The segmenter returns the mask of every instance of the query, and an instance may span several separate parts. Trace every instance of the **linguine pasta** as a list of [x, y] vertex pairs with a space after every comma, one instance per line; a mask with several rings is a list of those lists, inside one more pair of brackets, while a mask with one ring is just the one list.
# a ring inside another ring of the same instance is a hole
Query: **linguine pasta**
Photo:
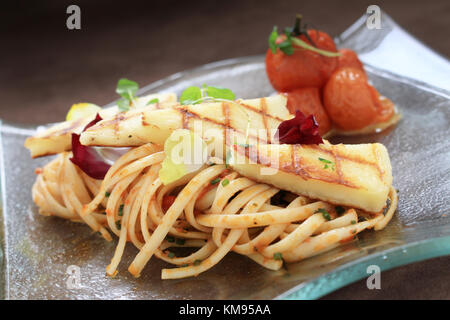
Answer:
[[[129, 266], [128, 271], [137, 277], [154, 255], [176, 267], [162, 270], [161, 277], [165, 279], [183, 278], [197, 275], [208, 270], [218, 263], [231, 251], [244, 255], [267, 269], [279, 270], [285, 262], [299, 261], [334, 248], [340, 244], [355, 238], [358, 233], [366, 229], [382, 230], [393, 216], [397, 206], [397, 193], [391, 186], [389, 194], [390, 203], [384, 211], [375, 214], [348, 207], [342, 212], [335, 205], [301, 196], [289, 194], [283, 204], [274, 204], [273, 199], [281, 191], [273, 186], [256, 182], [233, 171], [223, 164], [206, 165], [196, 172], [190, 173], [175, 182], [165, 185], [160, 180], [158, 174], [165, 156], [160, 146], [150, 143], [131, 149], [115, 161], [103, 180], [97, 180], [88, 176], [69, 160], [72, 152], [63, 152], [41, 169], [37, 169], [37, 178], [32, 190], [33, 199], [42, 215], [52, 215], [86, 224], [109, 242], [115, 236], [119, 238], [114, 255], [106, 269], [107, 275], [114, 276], [117, 272], [127, 241], [132, 242], [139, 252]], [[173, 247], [193, 248], [190, 254], [179, 256], [169, 250]], [[165, 202], [168, 197], [174, 201], [165, 209]]]

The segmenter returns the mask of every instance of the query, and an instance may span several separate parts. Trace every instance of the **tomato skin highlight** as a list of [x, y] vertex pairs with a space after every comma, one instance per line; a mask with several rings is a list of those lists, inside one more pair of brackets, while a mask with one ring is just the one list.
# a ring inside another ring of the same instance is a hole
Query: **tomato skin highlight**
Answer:
[[357, 55], [354, 51], [349, 49], [344, 48], [339, 50], [340, 55], [338, 58], [338, 68], [349, 67], [350, 67], [362, 70], [365, 73], [363, 66]]
[[376, 90], [368, 84], [367, 78], [365, 73], [358, 68], [344, 67], [337, 70], [333, 73], [324, 88], [323, 96], [325, 108], [331, 120], [339, 129], [346, 130], [357, 130], [365, 127], [376, 121], [377, 117], [377, 100], [374, 96]]
[[321, 136], [328, 132], [331, 128], [331, 123], [329, 118], [321, 101], [320, 92], [319, 88], [313, 87], [307, 87], [305, 88], [300, 88], [283, 94], [287, 97], [287, 107], [290, 113], [294, 115], [297, 110], [299, 110], [306, 116], [313, 114], [319, 126], [319, 133]]
[[372, 97], [377, 108], [377, 116], [375, 120], [374, 119], [374, 123], [378, 123], [387, 121], [394, 115], [395, 111], [395, 106], [393, 102], [389, 99], [380, 95], [376, 89], [372, 86], [369, 85], [369, 89], [371, 90]]
[[[265, 61], [268, 78], [275, 90], [285, 92], [304, 87], [323, 87], [331, 74], [336, 68], [338, 64], [338, 57], [327, 57], [315, 52], [294, 46], [295, 49], [293, 55], [287, 55], [278, 48], [275, 54], [268, 48]], [[338, 52], [332, 38], [324, 32], [315, 30], [308, 30], [308, 34], [317, 48], [333, 52]], [[302, 34], [299, 38], [311, 45], [310, 41]]]

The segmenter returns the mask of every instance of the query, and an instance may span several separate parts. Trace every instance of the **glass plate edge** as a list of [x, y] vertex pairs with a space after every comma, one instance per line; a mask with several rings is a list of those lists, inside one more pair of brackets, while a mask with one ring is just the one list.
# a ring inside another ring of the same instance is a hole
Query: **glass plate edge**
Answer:
[[6, 242], [7, 236], [6, 213], [5, 215], [6, 201], [6, 182], [4, 161], [3, 138], [3, 123], [0, 118], [0, 271], [0, 299], [7, 299], [6, 294], [9, 290], [9, 283], [7, 278], [8, 272], [8, 264], [6, 261], [7, 253], [6, 255], [7, 246]]
[[373, 273], [367, 273], [367, 268], [372, 265], [380, 267], [380, 272], [389, 270], [393, 268], [442, 256], [450, 255], [450, 236], [445, 236], [407, 244], [402, 246], [390, 249], [355, 260], [321, 276], [301, 284], [289, 290], [275, 298], [279, 300], [311, 300], [320, 298], [327, 294], [359, 280], [368, 277]]

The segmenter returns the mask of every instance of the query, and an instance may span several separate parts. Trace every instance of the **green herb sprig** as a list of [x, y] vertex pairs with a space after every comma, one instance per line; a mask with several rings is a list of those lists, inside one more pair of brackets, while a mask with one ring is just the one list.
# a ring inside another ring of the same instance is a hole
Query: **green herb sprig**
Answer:
[[118, 94], [123, 98], [119, 100], [118, 100], [117, 104], [120, 111], [127, 111], [131, 108], [129, 107], [134, 105], [135, 97], [135, 95], [138, 89], [139, 89], [139, 85], [135, 82], [125, 78], [120, 78], [117, 84], [116, 91], [117, 95]]
[[201, 87], [191, 86], [185, 89], [182, 93], [180, 97], [180, 103], [183, 105], [197, 104], [206, 100], [227, 100], [231, 101], [235, 100], [235, 95], [232, 90], [225, 88], [218, 87], [214, 86], [206, 86], [205, 84]]
[[154, 104], [159, 103], [159, 99], [158, 98], [154, 98], [154, 99], [149, 100], [146, 105]]
[[279, 41], [279, 37], [278, 30], [275, 25], [269, 37], [268, 41], [269, 47], [274, 55], [278, 48], [287, 55], [292, 55], [297, 48], [298, 47], [315, 52], [324, 56], [329, 57], [336, 57], [340, 56], [340, 52], [333, 52], [325, 50], [319, 49], [313, 45], [311, 45], [296, 36], [304, 35], [310, 42], [314, 44], [307, 32], [306, 27], [302, 27], [300, 22], [301, 22], [302, 15], [296, 15], [296, 20], [294, 28], [284, 28], [284, 37], [281, 37], [283, 41]]

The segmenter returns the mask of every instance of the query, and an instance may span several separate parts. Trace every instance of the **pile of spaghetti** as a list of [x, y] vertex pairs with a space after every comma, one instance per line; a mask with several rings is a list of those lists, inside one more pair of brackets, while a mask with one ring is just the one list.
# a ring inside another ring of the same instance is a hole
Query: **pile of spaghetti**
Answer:
[[[129, 150], [112, 165], [103, 180], [92, 179], [70, 160], [72, 152], [63, 152], [41, 169], [37, 170], [37, 179], [32, 190], [33, 199], [43, 215], [52, 215], [85, 223], [111, 242], [113, 233], [119, 238], [115, 253], [106, 270], [111, 277], [116, 274], [127, 241], [131, 242], [140, 250], [127, 270], [138, 277], [153, 255], [177, 267], [162, 270], [162, 279], [173, 279], [195, 276], [213, 267], [231, 251], [244, 255], [266, 268], [276, 271], [282, 267], [283, 262], [295, 262], [329, 250], [355, 238], [358, 233], [369, 228], [382, 229], [390, 220], [397, 207], [397, 194], [391, 186], [387, 207], [377, 214], [368, 213], [357, 209], [339, 206], [286, 192], [269, 185], [259, 183], [240, 175], [223, 164], [206, 165], [174, 182], [166, 185], [161, 182], [158, 175], [165, 153], [158, 145], [149, 143]], [[170, 249], [174, 247], [186, 247], [195, 248], [190, 255], [179, 257]]]

